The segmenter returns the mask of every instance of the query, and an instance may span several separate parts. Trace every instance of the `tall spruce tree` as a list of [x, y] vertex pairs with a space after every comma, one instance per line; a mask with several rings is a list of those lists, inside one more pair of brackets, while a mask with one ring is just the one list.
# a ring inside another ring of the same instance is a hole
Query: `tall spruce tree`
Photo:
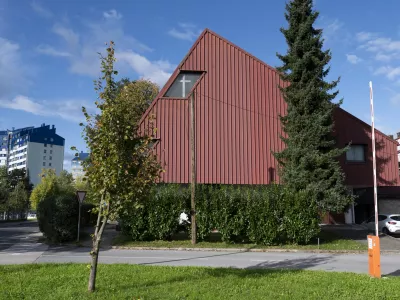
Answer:
[[347, 150], [337, 148], [332, 134], [334, 129], [333, 114], [334, 110], [341, 104], [342, 100], [337, 103], [332, 102], [338, 94], [338, 90], [330, 92], [337, 87], [339, 80], [331, 82], [324, 81], [330, 70], [328, 64], [331, 59], [331, 50], [323, 50], [322, 30], [313, 28], [319, 13], [313, 10], [312, 0], [291, 0], [286, 6], [285, 17], [288, 22], [288, 29], [280, 28], [288, 45], [288, 49], [285, 55], [276, 54], [283, 64], [278, 68], [285, 83], [280, 89], [287, 104], [287, 115], [280, 117], [286, 137], [281, 137], [287, 147], [282, 152], [274, 154], [281, 166], [281, 176], [283, 183], [296, 190], [309, 190], [313, 192], [318, 202], [318, 206], [321, 211], [343, 211], [353, 200], [344, 184], [344, 176], [337, 158]]

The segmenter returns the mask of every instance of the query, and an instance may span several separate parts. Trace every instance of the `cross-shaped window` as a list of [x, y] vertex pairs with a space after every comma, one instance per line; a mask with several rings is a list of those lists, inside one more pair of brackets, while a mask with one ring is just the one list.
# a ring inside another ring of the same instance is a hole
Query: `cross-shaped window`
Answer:
[[201, 74], [200, 72], [196, 72], [182, 71], [177, 77], [165, 94], [165, 97], [176, 98], [187, 98], [189, 93], [199, 78], [200, 78]]

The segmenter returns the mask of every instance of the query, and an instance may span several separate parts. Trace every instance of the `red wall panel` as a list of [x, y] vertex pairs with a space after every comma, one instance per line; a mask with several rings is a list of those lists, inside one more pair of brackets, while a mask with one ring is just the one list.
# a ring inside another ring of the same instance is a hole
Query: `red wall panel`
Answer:
[[[335, 126], [335, 133], [338, 144], [338, 146], [343, 147], [349, 144], [358, 144], [365, 145], [365, 155], [366, 161], [362, 163], [352, 163], [346, 162], [345, 156], [340, 158], [341, 165], [346, 175], [346, 184], [355, 187], [364, 187], [373, 186], [373, 174], [372, 151], [371, 130], [370, 126], [342, 109], [337, 109], [334, 114]], [[395, 186], [399, 185], [399, 175], [397, 151], [397, 142], [377, 130], [375, 131], [376, 145], [377, 179], [378, 186]]]
[[[165, 98], [163, 96], [181, 70], [205, 71], [204, 75], [194, 89], [196, 117], [196, 175], [198, 183], [249, 184], [268, 184], [274, 181], [279, 182], [277, 162], [273, 156], [272, 151], [280, 152], [285, 147], [280, 138], [283, 133], [278, 115], [285, 114], [286, 105], [277, 86], [284, 85], [276, 70], [209, 30], [205, 30], [168, 81], [143, 118], [143, 127], [148, 123], [148, 117], [151, 113], [156, 115], [157, 136], [160, 140], [156, 147], [157, 153], [166, 170], [161, 179], [166, 182], [189, 183], [191, 179], [190, 128], [189, 100]], [[334, 117], [336, 123], [335, 132], [339, 145], [344, 147], [348, 142], [368, 144], [367, 162], [360, 164], [348, 164], [342, 156], [340, 162], [346, 174], [346, 184], [354, 186], [372, 186], [372, 165], [370, 151], [371, 146], [369, 126], [345, 111], [338, 109]], [[377, 131], [378, 183], [382, 185], [397, 185], [398, 174], [396, 142]]]

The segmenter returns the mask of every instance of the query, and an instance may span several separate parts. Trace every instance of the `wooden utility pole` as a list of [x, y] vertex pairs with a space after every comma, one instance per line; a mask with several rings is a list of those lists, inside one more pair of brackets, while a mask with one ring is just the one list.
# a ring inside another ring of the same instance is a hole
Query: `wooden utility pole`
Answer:
[[191, 191], [191, 238], [192, 244], [196, 244], [197, 242], [196, 214], [195, 207], [195, 200], [196, 178], [196, 159], [195, 136], [195, 112], [194, 95], [194, 91], [190, 98], [190, 105], [191, 127], [190, 133], [191, 153]]

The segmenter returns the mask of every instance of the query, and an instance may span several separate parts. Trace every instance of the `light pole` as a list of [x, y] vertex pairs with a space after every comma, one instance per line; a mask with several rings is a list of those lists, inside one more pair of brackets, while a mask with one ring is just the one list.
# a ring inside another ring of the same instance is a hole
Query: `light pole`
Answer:
[[81, 204], [82, 204], [84, 200], [86, 195], [86, 191], [77, 191], [76, 193], [79, 205], [79, 211], [78, 224], [77, 241], [78, 242], [79, 242], [80, 230], [81, 211]]

